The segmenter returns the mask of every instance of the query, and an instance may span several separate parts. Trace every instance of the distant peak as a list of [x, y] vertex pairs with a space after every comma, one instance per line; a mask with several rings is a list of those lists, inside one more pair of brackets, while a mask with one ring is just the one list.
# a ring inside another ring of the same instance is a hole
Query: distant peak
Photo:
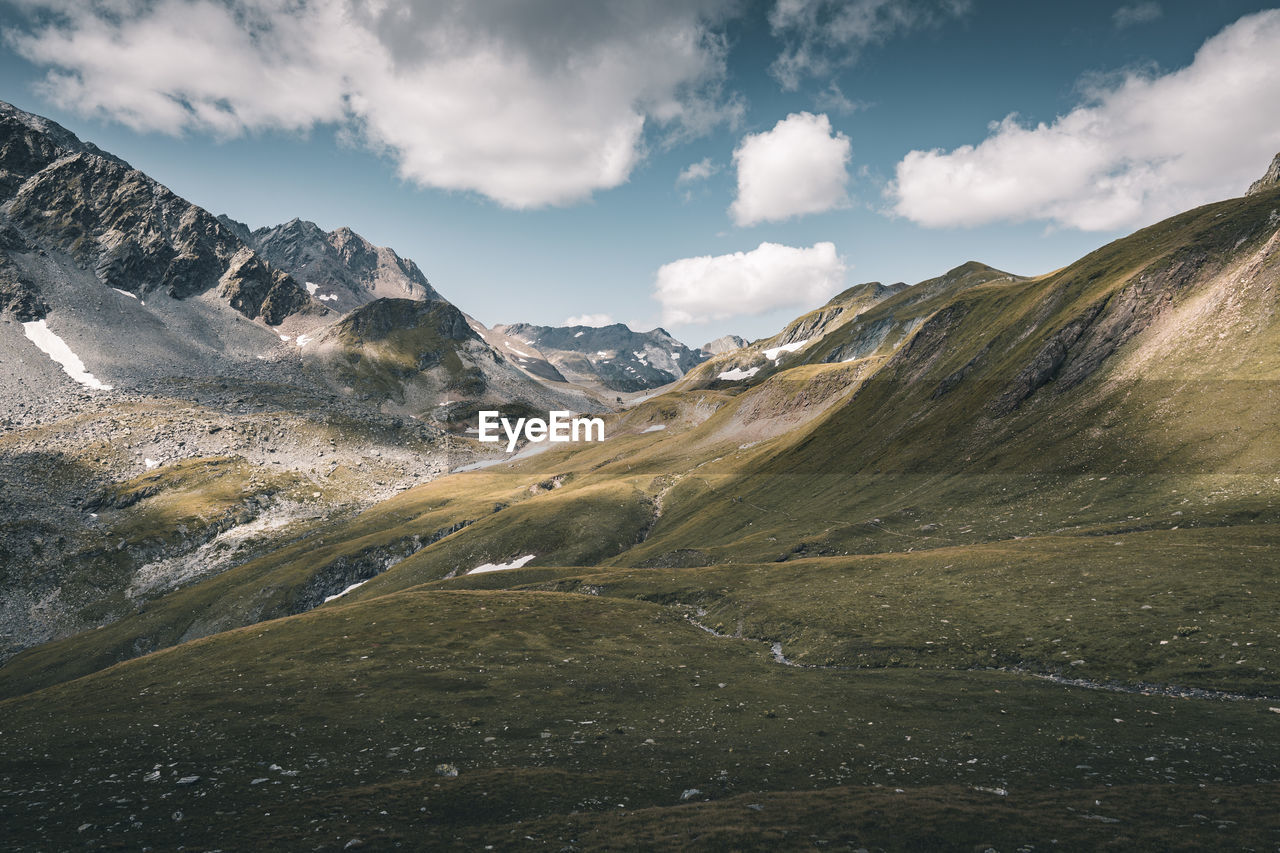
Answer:
[[864, 282], [850, 286], [833, 297], [828, 301], [827, 305], [836, 305], [868, 290], [873, 290], [882, 286], [880, 282], [876, 281]]
[[729, 334], [703, 344], [700, 348], [703, 352], [715, 355], [730, 352], [741, 349], [747, 345], [747, 341], [738, 335]]
[[[372, 250], [378, 247], [347, 226], [340, 226], [327, 234], [336, 248], [354, 243], [367, 250]], [[397, 258], [399, 257], [394, 251], [388, 248], [387, 251]]]
[[1274, 188], [1280, 185], [1280, 152], [1273, 159], [1265, 174], [1259, 179], [1251, 184], [1245, 195], [1251, 195], [1263, 192]]
[[969, 261], [950, 270], [945, 274], [948, 276], [956, 276], [963, 275], [975, 272], [991, 271], [995, 271], [993, 268], [986, 264], [976, 261]]
[[259, 245], [264, 241], [274, 241], [281, 240], [294, 241], [324, 239], [325, 232], [316, 223], [296, 217], [279, 225], [262, 227], [251, 231], [252, 241], [255, 245]]
[[282, 226], [282, 230], [298, 230], [310, 232], [324, 232], [315, 222], [295, 217]]

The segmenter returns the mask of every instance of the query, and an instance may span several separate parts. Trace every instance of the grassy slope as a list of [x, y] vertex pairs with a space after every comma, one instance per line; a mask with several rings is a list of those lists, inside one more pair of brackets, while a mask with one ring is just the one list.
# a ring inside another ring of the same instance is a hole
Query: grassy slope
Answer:
[[1165, 683], [1280, 697], [1280, 631], [1280, 583], [1269, 555], [1279, 532], [1274, 525], [1233, 528], [1229, 538], [1205, 529], [1089, 537], [1035, 537], [1004, 542], [903, 553], [803, 559], [788, 562], [679, 569], [533, 569], [469, 576], [437, 583], [449, 588], [555, 590], [657, 602], [684, 612], [704, 610], [701, 621], [713, 630], [759, 641], [780, 642], [787, 657], [800, 664], [868, 669], [915, 667], [961, 669], [1001, 667], [1111, 683]]
[[[1280, 400], [1270, 379], [1275, 375], [1275, 323], [1262, 327], [1230, 351], [1230, 360], [1263, 360], [1242, 379], [1229, 359], [1166, 359], [1153, 378], [1109, 375], [1105, 365], [1092, 379], [1062, 393], [1049, 383], [1010, 414], [994, 417], [989, 410], [1043, 344], [1088, 306], [1115, 296], [1131, 279], [1170, 263], [1169, 256], [1200, 248], [1210, 269], [1225, 227], [1233, 238], [1242, 230], [1257, 248], [1267, 234], [1258, 225], [1275, 203], [1275, 199], [1212, 205], [1108, 247], [1044, 281], [988, 284], [940, 297], [930, 321], [882, 369], [819, 425], [783, 439], [768, 460], [753, 460], [732, 483], [732, 494], [690, 481], [669, 500], [670, 512], [637, 556], [660, 547], [719, 547], [739, 558], [774, 559], [766, 542], [785, 530], [789, 539], [818, 537], [809, 551], [888, 550], [967, 540], [959, 531], [970, 528], [983, 538], [1116, 526], [1140, 518], [1145, 525], [1171, 525], [1188, 515], [1199, 524], [1274, 517], [1276, 447], [1272, 437], [1280, 419]], [[951, 393], [936, 395], [944, 379], [971, 364], [975, 365]], [[895, 307], [889, 299], [858, 320], [867, 325]], [[1274, 310], [1274, 294], [1264, 293], [1257, 308]], [[915, 536], [924, 525], [939, 525], [934, 536]], [[890, 536], [866, 528], [876, 518]], [[1196, 329], [1218, 335], [1223, 326]], [[1221, 225], [1223, 215], [1244, 221]]]
[[[423, 590], [337, 606], [200, 640], [1, 705], [0, 784], [20, 827], [8, 837], [11, 849], [66, 846], [339, 849], [353, 836], [382, 849], [400, 841], [413, 847], [497, 844], [559, 850], [582, 835], [618, 849], [643, 845], [655, 849], [708, 832], [757, 847], [766, 840], [798, 848], [820, 838], [959, 851], [983, 843], [1044, 845], [1053, 837], [1076, 847], [1139, 837], [1187, 849], [1210, 843], [1269, 844], [1278, 826], [1259, 810], [1246, 822], [1219, 825], [1276, 791], [1279, 719], [1258, 703], [1222, 703], [1073, 690], [1001, 673], [887, 669], [843, 672], [798, 669], [773, 664], [762, 644], [710, 637], [667, 608], [650, 602], [544, 592]], [[850, 823], [840, 805], [877, 802], [899, 788], [904, 794], [887, 812]], [[1182, 827], [1175, 832], [1167, 813], [1150, 808], [1152, 785]], [[459, 769], [457, 779], [436, 775], [444, 762]]]

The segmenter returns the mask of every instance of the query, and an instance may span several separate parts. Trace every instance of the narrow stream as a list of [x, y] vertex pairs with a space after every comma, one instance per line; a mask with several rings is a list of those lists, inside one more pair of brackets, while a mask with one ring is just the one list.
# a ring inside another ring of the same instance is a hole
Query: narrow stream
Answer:
[[[1030, 677], [1065, 686], [1093, 690], [1130, 694], [1219, 701], [1275, 702], [1280, 703], [1280, 699], [1264, 696], [1250, 696], [1242, 694], [1199, 688], [1138, 682], [1130, 684], [1112, 681], [1102, 682], [1081, 678], [1069, 678], [1061, 675], [1037, 672], [1017, 667], [970, 668], [974, 672], [999, 672]], [[717, 638], [769, 644], [772, 658], [778, 664], [800, 668], [826, 670], [849, 671], [858, 668], [845, 666], [805, 664], [790, 660], [785, 656], [782, 643], [762, 639], [722, 633], [700, 622], [697, 617], [706, 615], [705, 609], [697, 608], [694, 615], [686, 614], [686, 618], [692, 625]], [[1280, 707], [1272, 707], [1272, 711], [1280, 714]]]

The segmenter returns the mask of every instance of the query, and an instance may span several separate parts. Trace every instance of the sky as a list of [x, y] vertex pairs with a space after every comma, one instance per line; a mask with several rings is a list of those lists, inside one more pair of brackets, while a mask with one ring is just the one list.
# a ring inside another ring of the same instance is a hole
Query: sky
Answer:
[[660, 325], [693, 347], [727, 333], [761, 339], [856, 282], [924, 281], [972, 259], [1024, 276], [1049, 272], [1118, 237], [1185, 209], [1242, 193], [1280, 150], [1280, 10], [1249, 2], [1007, 2], [1000, 0], [48, 0], [0, 0], [0, 99], [56, 120], [203, 207], [260, 228], [303, 217], [331, 230], [343, 225], [416, 261], [439, 292], [485, 324], [525, 322], [547, 325], [626, 323], [640, 332]]

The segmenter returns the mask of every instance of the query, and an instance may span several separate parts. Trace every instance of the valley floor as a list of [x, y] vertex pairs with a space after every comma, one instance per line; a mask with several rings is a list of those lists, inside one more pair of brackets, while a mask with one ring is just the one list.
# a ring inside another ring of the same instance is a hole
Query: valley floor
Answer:
[[[565, 849], [883, 849], [887, 850], [1276, 849], [1280, 827], [1273, 804], [1280, 795], [1280, 699], [1088, 689], [1017, 672], [919, 664], [830, 668], [780, 665], [768, 643], [702, 630], [684, 606], [629, 596], [635, 573], [528, 568], [459, 578], [225, 632], [2, 703], [0, 791], [10, 849]], [[651, 599], [698, 572], [650, 571]]]

